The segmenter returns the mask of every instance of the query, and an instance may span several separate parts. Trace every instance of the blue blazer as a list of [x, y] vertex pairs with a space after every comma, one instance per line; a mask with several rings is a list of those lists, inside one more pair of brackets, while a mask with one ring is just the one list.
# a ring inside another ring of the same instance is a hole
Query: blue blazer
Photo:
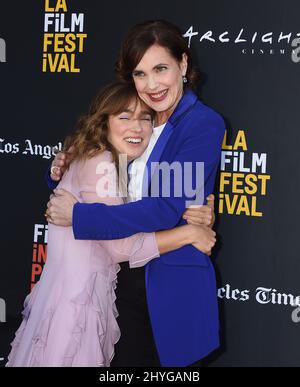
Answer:
[[[204, 197], [212, 193], [220, 159], [221, 147], [225, 129], [223, 119], [214, 111], [199, 101], [197, 96], [189, 89], [183, 96], [163, 130], [147, 162], [149, 195], [136, 202], [115, 206], [109, 206], [97, 203], [93, 204], [78, 203], [74, 206], [73, 217], [73, 231], [76, 239], [97, 240], [119, 239], [141, 232], [151, 232], [168, 229], [186, 223], [181, 217], [186, 208], [186, 201], [192, 199], [184, 194], [180, 198], [171, 190], [171, 197], [150, 197], [151, 181], [150, 162], [178, 162], [183, 166], [183, 162], [204, 162]], [[145, 269], [147, 300], [154, 337], [162, 366], [186, 366], [201, 359], [219, 346], [219, 327], [215, 273], [209, 257], [189, 245], [165, 254], [147, 264]], [[192, 181], [196, 181], [196, 168], [192, 169]]]

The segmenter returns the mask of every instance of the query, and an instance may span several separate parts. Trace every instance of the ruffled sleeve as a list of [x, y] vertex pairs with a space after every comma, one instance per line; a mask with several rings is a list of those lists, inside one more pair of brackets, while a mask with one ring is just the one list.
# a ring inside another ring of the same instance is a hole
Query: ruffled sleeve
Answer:
[[[99, 202], [108, 205], [115, 205], [124, 204], [123, 198], [119, 196], [118, 187], [118, 174], [110, 152], [106, 151], [86, 161], [78, 163], [77, 170], [77, 182], [79, 189], [79, 196], [84, 203], [94, 203]], [[123, 239], [107, 240], [98, 241], [101, 245], [108, 253], [116, 264], [117, 263], [128, 261], [131, 268], [135, 268], [143, 266], [153, 259], [159, 257], [159, 253], [154, 231], [153, 233], [139, 233]]]

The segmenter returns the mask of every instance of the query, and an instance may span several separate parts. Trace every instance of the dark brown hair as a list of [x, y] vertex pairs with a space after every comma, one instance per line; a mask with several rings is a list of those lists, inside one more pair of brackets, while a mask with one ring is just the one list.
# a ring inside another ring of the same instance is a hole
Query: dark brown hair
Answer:
[[152, 45], [156, 44], [166, 48], [170, 53], [178, 62], [182, 62], [182, 56], [185, 52], [187, 56], [187, 62], [188, 64], [186, 76], [188, 81], [187, 86], [192, 88], [196, 88], [199, 78], [199, 72], [192, 66], [191, 53], [185, 40], [179, 28], [171, 23], [163, 20], [156, 20], [154, 21], [149, 21], [136, 25], [130, 29], [122, 44], [119, 58], [115, 66], [115, 70], [120, 79], [127, 82], [133, 82], [132, 73], [146, 52]]
[[133, 84], [121, 82], [114, 82], [101, 89], [91, 105], [88, 113], [80, 117], [77, 124], [75, 133], [67, 137], [64, 143], [64, 151], [68, 152], [70, 164], [74, 159], [85, 159], [93, 157], [98, 153], [107, 150], [112, 153], [114, 161], [118, 167], [118, 156], [117, 152], [107, 139], [108, 133], [108, 120], [110, 115], [115, 115], [119, 114], [127, 109], [132, 101], [140, 102], [148, 112], [154, 120], [154, 111], [143, 102], [138, 96], [135, 88]]

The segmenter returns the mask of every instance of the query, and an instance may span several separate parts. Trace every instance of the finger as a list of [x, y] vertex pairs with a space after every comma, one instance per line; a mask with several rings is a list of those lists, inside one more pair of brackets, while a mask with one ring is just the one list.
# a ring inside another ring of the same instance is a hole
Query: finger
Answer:
[[51, 215], [47, 213], [44, 215], [46, 216], [46, 220], [49, 222], [53, 221], [52, 220]]
[[52, 165], [50, 170], [51, 174], [52, 177], [52, 175], [55, 176], [59, 176], [61, 174], [60, 167], [56, 165]]
[[63, 160], [60, 156], [56, 156], [53, 161], [52, 164], [52, 166], [57, 166], [57, 167], [61, 166], [62, 163], [63, 165]]
[[199, 217], [197, 218], [204, 216], [205, 216], [206, 212], [204, 210], [203, 212], [197, 211], [196, 212], [191, 210], [187, 211], [183, 214], [183, 219], [186, 219], [190, 217]]
[[190, 216], [186, 217], [187, 222], [188, 220], [196, 222], [201, 225], [206, 224], [204, 225], [209, 225], [211, 223], [212, 217], [209, 215], [205, 215], [205, 214], [201, 216]]
[[187, 223], [190, 225], [192, 225], [199, 226], [204, 224], [200, 223], [199, 223], [198, 219], [197, 221], [187, 220]]
[[57, 208], [56, 203], [56, 199], [58, 198], [53, 198], [53, 200], [52, 198], [50, 202], [49, 200], [49, 204], [47, 206], [49, 213], [52, 213], [53, 215], [53, 210], [54, 212]]
[[211, 217], [211, 219], [214, 213], [213, 209], [208, 206], [205, 206], [205, 211], [204, 209], [200, 215], [203, 215], [207, 217]]
[[208, 196], [207, 201], [207, 206], [211, 208], [212, 209], [214, 209], [214, 201], [215, 199], [213, 194], [212, 194]]
[[56, 207], [57, 197], [54, 196], [50, 201], [50, 205], [49, 209], [52, 209], [50, 208], [54, 209], [55, 205]]
[[53, 209], [54, 208], [48, 208], [46, 212], [47, 216], [52, 218], [54, 214]]
[[52, 216], [51, 218], [51, 222], [49, 223], [59, 226], [63, 226], [64, 224], [63, 220], [58, 217]]
[[192, 224], [200, 226], [204, 226], [202, 225], [208, 226], [210, 223], [209, 219], [205, 218], [194, 217], [190, 217], [186, 219], [186, 220], [188, 224]]
[[67, 191], [61, 188], [57, 189], [54, 189], [55, 196], [62, 196], [66, 194], [67, 192]]
[[199, 220], [197, 221], [201, 223], [204, 221], [202, 220], [208, 218], [209, 217], [204, 214], [200, 215], [202, 216], [196, 215], [197, 216], [193, 215], [190, 215], [185, 217], [187, 221], [189, 219], [195, 221]]
[[55, 161], [55, 165], [58, 167], [64, 167], [65, 163], [65, 159], [59, 159]]
[[52, 167], [56, 167], [59, 168], [64, 169], [66, 165], [66, 155], [62, 153], [58, 153], [52, 163]]
[[188, 209], [184, 212], [184, 215], [193, 215], [191, 216], [206, 214], [210, 214], [212, 213], [212, 209], [207, 205], [203, 206], [198, 208]]
[[55, 158], [55, 160], [65, 160], [66, 156], [64, 152], [61, 152], [57, 153], [57, 154]]
[[209, 196], [208, 194], [207, 201], [214, 201], [215, 197], [214, 194], [210, 194]]
[[48, 218], [49, 216], [52, 220], [52, 222], [56, 220], [57, 220], [58, 215], [56, 211], [54, 210], [56, 209], [51, 209], [47, 211]]
[[215, 238], [211, 237], [210, 240], [210, 246], [213, 247], [215, 243]]
[[54, 166], [55, 167], [51, 167], [51, 171], [50, 175], [52, 180], [57, 181], [59, 181], [61, 178], [61, 172], [59, 168]]
[[204, 218], [203, 217], [199, 217], [189, 216], [190, 217], [186, 217], [186, 221], [188, 222], [192, 222], [196, 224], [203, 225]]
[[55, 196], [53, 195], [55, 194], [51, 194], [49, 201], [47, 203], [47, 208], [50, 208], [52, 205], [52, 201]]

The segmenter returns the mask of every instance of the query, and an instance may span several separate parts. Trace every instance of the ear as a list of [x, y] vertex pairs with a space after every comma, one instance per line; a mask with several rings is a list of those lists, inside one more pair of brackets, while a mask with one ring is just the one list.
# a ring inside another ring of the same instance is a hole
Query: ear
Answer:
[[187, 71], [188, 64], [188, 60], [187, 55], [188, 54], [184, 53], [182, 55], [182, 60], [180, 64], [180, 65], [182, 76], [185, 76]]

